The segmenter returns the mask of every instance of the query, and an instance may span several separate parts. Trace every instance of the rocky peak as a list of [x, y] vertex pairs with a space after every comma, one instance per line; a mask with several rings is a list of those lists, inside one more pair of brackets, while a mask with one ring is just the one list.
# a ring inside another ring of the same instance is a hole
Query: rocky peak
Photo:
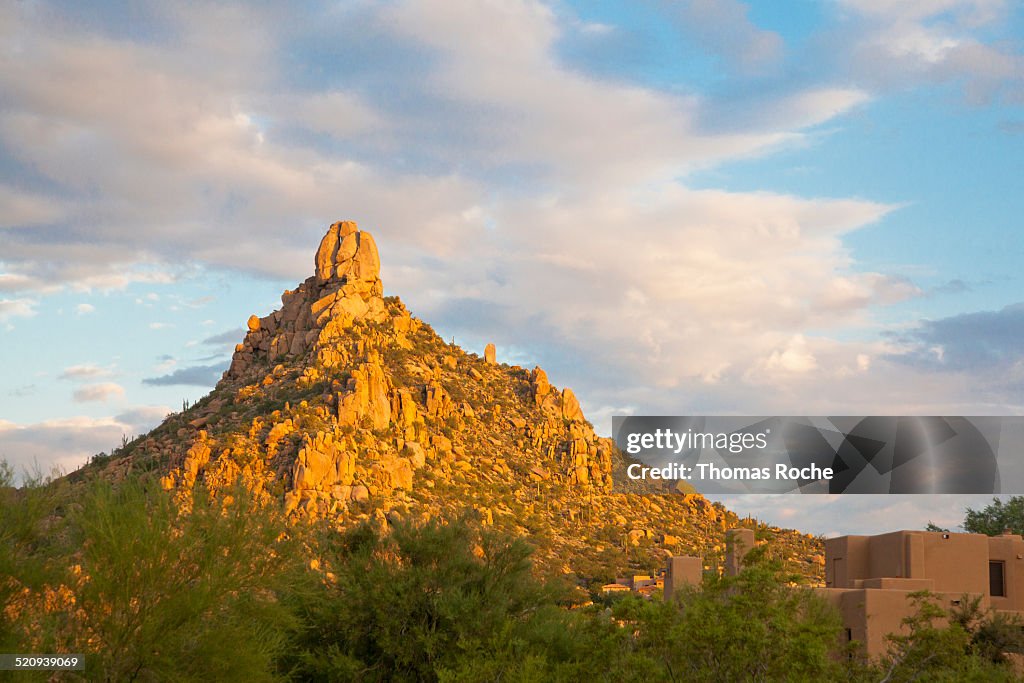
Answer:
[[616, 548], [623, 537], [652, 559], [669, 549], [714, 552], [728, 514], [698, 496], [628, 497], [611, 492], [613, 468], [624, 466], [611, 440], [596, 435], [572, 390], [555, 388], [543, 370], [498, 363], [493, 343], [484, 348], [482, 357], [446, 342], [425, 323], [413, 317], [397, 297], [384, 298], [374, 238], [351, 221], [331, 224], [315, 255], [315, 274], [282, 295], [282, 307], [265, 316], [250, 316], [244, 339], [236, 347], [231, 366], [210, 395], [133, 444], [116, 463], [120, 469], [161, 467], [163, 485], [184, 497], [199, 483], [216, 492], [238, 480], [280, 502], [288, 515], [329, 520], [340, 527], [373, 519], [384, 527], [394, 519], [452, 518], [472, 508], [483, 524], [537, 537], [550, 545], [541, 560], [550, 568], [586, 576], [595, 563], [628, 561]]
[[[495, 344], [488, 344], [481, 359], [445, 343], [429, 327], [414, 319], [396, 297], [385, 301], [379, 276], [379, 256], [373, 237], [349, 220], [332, 224], [315, 252], [315, 275], [283, 294], [281, 308], [264, 317], [250, 316], [246, 335], [216, 391], [231, 396], [230, 403], [254, 414], [246, 427], [265, 461], [285, 484], [286, 510], [328, 515], [367, 495], [387, 499], [395, 489], [411, 490], [415, 472], [432, 463], [434, 473], [457, 471], [464, 478], [481, 466], [491, 474], [509, 475], [510, 462], [518, 459], [531, 482], [538, 471], [566, 486], [604, 492], [611, 488], [612, 443], [595, 435], [571, 390], [558, 391], [539, 367], [531, 374], [520, 368], [497, 365]], [[210, 458], [204, 435], [165, 479], [166, 486], [191, 485], [197, 476], [232, 458]], [[220, 438], [243, 430], [231, 417], [221, 421]], [[257, 411], [260, 404], [289, 406], [269, 416]], [[214, 420], [212, 415], [190, 422], [198, 430]]]
[[375, 282], [379, 281], [380, 260], [375, 242], [371, 234], [360, 230], [354, 221], [341, 221], [331, 225], [321, 242], [315, 257], [316, 276], [318, 283], [326, 283], [332, 280]]
[[325, 365], [337, 365], [340, 359], [332, 357], [328, 342], [349, 327], [357, 320], [380, 322], [387, 316], [382, 283], [379, 277], [380, 264], [378, 251], [372, 235], [352, 221], [340, 221], [331, 225], [321, 242], [315, 257], [315, 275], [300, 284], [296, 290], [286, 290], [282, 296], [282, 308], [265, 317], [251, 316], [248, 321], [248, 334], [237, 347], [225, 379], [237, 379], [254, 366], [264, 362], [272, 365], [288, 358], [296, 358], [317, 350], [316, 358]]

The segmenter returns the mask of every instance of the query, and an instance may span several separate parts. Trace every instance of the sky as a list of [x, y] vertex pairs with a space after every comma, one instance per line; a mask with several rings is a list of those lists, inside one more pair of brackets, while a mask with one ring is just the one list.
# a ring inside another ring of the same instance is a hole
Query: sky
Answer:
[[[226, 366], [248, 316], [275, 310], [281, 293], [313, 273], [313, 252], [330, 222], [350, 218], [373, 233], [380, 248], [385, 292], [400, 295], [413, 313], [472, 352], [494, 341], [501, 361], [545, 368], [554, 384], [572, 387], [600, 433], [609, 433], [611, 415], [999, 415], [1024, 413], [1024, 290], [1019, 267], [1024, 246], [1024, 7], [1004, 0], [797, 0], [785, 3], [696, 0], [541, 2], [529, 0], [414, 0], [378, 3], [359, 1], [332, 3], [95, 3], [0, 2], [0, 450], [14, 466], [73, 469], [92, 454], [114, 448], [210, 390]], [[986, 496], [746, 496], [726, 501], [736, 511], [813, 533], [872, 533], [934, 522], [953, 527]]]

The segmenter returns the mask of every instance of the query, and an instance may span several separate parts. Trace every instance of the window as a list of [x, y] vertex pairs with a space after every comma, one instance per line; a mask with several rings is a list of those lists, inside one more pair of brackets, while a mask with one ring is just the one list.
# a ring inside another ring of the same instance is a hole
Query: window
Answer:
[[1005, 562], [1001, 561], [989, 561], [989, 584], [990, 596], [995, 597], [1003, 597], [1006, 595], [1005, 588]]

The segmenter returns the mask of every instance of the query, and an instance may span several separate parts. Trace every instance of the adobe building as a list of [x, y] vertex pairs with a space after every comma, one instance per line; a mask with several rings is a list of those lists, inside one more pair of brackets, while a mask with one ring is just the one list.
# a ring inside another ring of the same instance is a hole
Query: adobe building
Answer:
[[[913, 592], [927, 590], [934, 594], [938, 605], [945, 610], [958, 606], [966, 598], [980, 597], [982, 608], [1024, 615], [1024, 538], [1009, 533], [996, 537], [975, 534], [917, 531], [899, 531], [875, 536], [846, 536], [825, 540], [825, 587], [814, 589], [840, 611], [848, 640], [862, 643], [869, 658], [884, 655], [889, 650], [886, 635], [903, 631], [903, 619], [915, 612], [914, 603], [907, 597]], [[671, 599], [674, 589], [684, 584], [700, 585], [702, 570], [701, 559], [692, 557], [672, 557], [669, 563], [665, 580], [665, 600]], [[742, 567], [744, 556], [756, 543], [751, 529], [734, 529], [727, 532], [725, 566], [726, 575], [735, 575]]]
[[703, 561], [700, 557], [686, 556], [672, 556], [669, 561], [665, 574], [663, 588], [663, 596], [666, 601], [671, 600], [675, 591], [685, 585], [700, 586], [703, 572]]
[[990, 607], [999, 612], [1024, 613], [1024, 539], [1018, 535], [1006, 534], [996, 537], [974, 534], [919, 531], [898, 531], [875, 536], [847, 536], [825, 540], [825, 588], [819, 592], [842, 613], [848, 639], [862, 642], [869, 657], [885, 654], [888, 647], [885, 635], [903, 630], [902, 620], [913, 613], [914, 607], [908, 596], [912, 592], [926, 590], [933, 592], [940, 607], [947, 610], [959, 605], [965, 597], [980, 597], [983, 609]]
[[[700, 586], [703, 575], [703, 561], [701, 557], [687, 556], [673, 556], [669, 561], [664, 577], [663, 594], [665, 601], [671, 600], [675, 590], [685, 585]], [[726, 545], [725, 568], [726, 574], [732, 576], [737, 574], [742, 567], [743, 559], [748, 551], [755, 546], [755, 538], [754, 531], [750, 529], [739, 528], [726, 531]]]

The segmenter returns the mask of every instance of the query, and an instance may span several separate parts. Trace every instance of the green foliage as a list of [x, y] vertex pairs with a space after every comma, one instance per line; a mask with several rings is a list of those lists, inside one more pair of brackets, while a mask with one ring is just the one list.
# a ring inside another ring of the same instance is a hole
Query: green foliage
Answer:
[[1006, 663], [1006, 653], [1024, 653], [1024, 623], [1018, 615], [996, 612], [990, 608], [986, 610], [981, 607], [981, 597], [964, 595], [961, 599], [960, 606], [952, 610], [950, 616], [951, 621], [963, 629], [970, 637], [970, 646], [973, 653], [987, 660], [997, 663]]
[[543, 604], [552, 602], [530, 574], [529, 549], [522, 543], [484, 534], [476, 545], [467, 525], [431, 523], [419, 528], [404, 524], [397, 525], [388, 536], [379, 536], [363, 525], [337, 540], [324, 540], [324, 560], [336, 571], [336, 583], [313, 603], [305, 606], [304, 655], [300, 657], [302, 672], [317, 679], [344, 679], [356, 675], [363, 680], [436, 680], [438, 670], [454, 667], [464, 657], [492, 657], [494, 645]]
[[993, 536], [1001, 534], [1008, 529], [1015, 534], [1024, 534], [1024, 496], [1014, 496], [1005, 501], [994, 497], [991, 504], [979, 510], [968, 508], [966, 514], [963, 526], [965, 530], [971, 533], [978, 533]]
[[822, 680], [839, 675], [839, 664], [832, 655], [837, 649], [841, 626], [838, 614], [813, 592], [788, 586], [780, 564], [765, 557], [763, 547], [748, 552], [745, 568], [735, 578], [706, 575], [702, 589], [683, 590], [677, 602], [670, 604], [634, 604], [638, 610], [634, 616], [641, 624], [640, 642], [660, 665], [667, 680], [726, 681]]
[[[934, 595], [927, 590], [909, 594], [916, 608], [915, 613], [903, 620], [905, 632], [888, 636], [890, 651], [883, 680], [894, 683], [917, 681], [1010, 681], [1017, 680], [1010, 668], [996, 663], [986, 656], [979, 656], [972, 635], [955, 613], [949, 614], [938, 606]], [[969, 621], [971, 608], [959, 616]]]
[[73, 493], [54, 487], [31, 487], [0, 503], [1, 542], [15, 552], [0, 554], [1, 598], [6, 609], [0, 611], [0, 652], [86, 652], [89, 680], [271, 680], [295, 622], [279, 599], [298, 572], [297, 554], [281, 536], [283, 528], [274, 517], [239, 491], [230, 506], [197, 494], [190, 513], [182, 515], [170, 496], [151, 481], [131, 479], [116, 485], [97, 480]]
[[[480, 530], [469, 517], [452, 522], [398, 523], [385, 534], [366, 524], [339, 534], [332, 526], [289, 525], [242, 490], [224, 492], [215, 499], [197, 490], [186, 510], [149, 478], [130, 478], [118, 485], [95, 480], [76, 484], [33, 476], [15, 490], [11, 469], [0, 462], [0, 652], [87, 652], [86, 680], [244, 680], [355, 681], [707, 681], [842, 680], [935, 681], [1012, 679], [1002, 653], [1024, 651], [1024, 630], [1020, 622], [981, 609], [979, 600], [963, 599], [961, 608], [947, 615], [925, 594], [915, 595], [916, 613], [905, 621], [906, 632], [890, 637], [891, 655], [875, 667], [845, 655], [838, 615], [810, 590], [793, 587], [779, 564], [756, 547], [738, 577], [707, 576], [701, 589], [683, 589], [672, 603], [627, 596], [584, 607], [565, 608], [580, 596], [569, 575], [537, 579], [529, 547], [520, 539]], [[620, 548], [607, 544], [603, 553], [566, 559], [574, 564], [630, 562]]]

